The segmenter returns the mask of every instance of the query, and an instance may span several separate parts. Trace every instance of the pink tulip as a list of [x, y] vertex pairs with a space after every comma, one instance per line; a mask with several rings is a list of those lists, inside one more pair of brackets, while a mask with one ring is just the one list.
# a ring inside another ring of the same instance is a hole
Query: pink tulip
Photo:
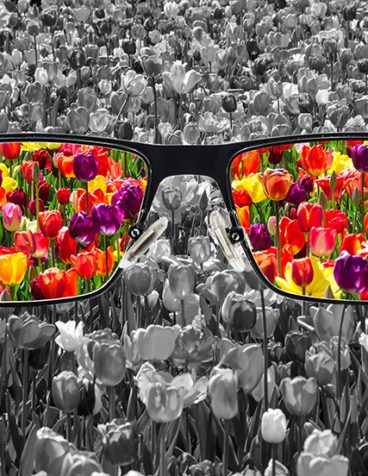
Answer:
[[18, 231], [20, 229], [23, 215], [22, 216], [22, 211], [19, 205], [9, 202], [2, 207], [3, 217], [3, 223], [6, 230], [10, 232]]
[[330, 255], [334, 251], [336, 244], [337, 234], [336, 230], [328, 228], [318, 227], [312, 227], [309, 234], [309, 242], [310, 248], [312, 252], [315, 256], [321, 257], [325, 257]]

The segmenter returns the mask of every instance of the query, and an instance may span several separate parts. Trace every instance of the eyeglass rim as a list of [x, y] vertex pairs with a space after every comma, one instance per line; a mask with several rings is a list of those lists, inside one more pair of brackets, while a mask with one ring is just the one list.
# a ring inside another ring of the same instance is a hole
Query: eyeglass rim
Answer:
[[[63, 142], [73, 144], [81, 144], [111, 148], [130, 152], [139, 156], [146, 163], [148, 176], [146, 192], [144, 196], [140, 214], [135, 224], [144, 225], [153, 200], [153, 196], [162, 180], [173, 175], [161, 170], [159, 183], [152, 182], [154, 168], [159, 170], [160, 164], [154, 164], [150, 158], [150, 152], [157, 152], [170, 149], [170, 153], [180, 149], [186, 152], [196, 150], [203, 153], [217, 150], [222, 153], [215, 158], [221, 157], [224, 167], [224, 180], [219, 180], [219, 177], [213, 177], [218, 184], [226, 205], [233, 226], [239, 226], [239, 223], [231, 190], [230, 174], [232, 161], [239, 153], [248, 152], [257, 148], [269, 147], [289, 143], [300, 143], [316, 141], [351, 140], [368, 140], [368, 131], [355, 131], [351, 132], [328, 132], [259, 138], [253, 140], [215, 145], [201, 144], [196, 145], [156, 144], [137, 142], [108, 137], [91, 136], [85, 136], [77, 134], [28, 132], [6, 133], [0, 134], [0, 143], [13, 142]], [[50, 300], [46, 299], [29, 301], [0, 301], [0, 308], [42, 307], [82, 301], [97, 298], [109, 290], [122, 275], [123, 271], [119, 264], [106, 283], [97, 289], [84, 294], [74, 296], [58, 298]], [[277, 294], [293, 300], [330, 304], [344, 304], [365, 305], [368, 301], [351, 301], [344, 299], [319, 298], [308, 296], [300, 296], [281, 290], [267, 280], [261, 271], [247, 243], [243, 240], [241, 244], [254, 270], [265, 286]], [[199, 175], [193, 170], [189, 175]]]

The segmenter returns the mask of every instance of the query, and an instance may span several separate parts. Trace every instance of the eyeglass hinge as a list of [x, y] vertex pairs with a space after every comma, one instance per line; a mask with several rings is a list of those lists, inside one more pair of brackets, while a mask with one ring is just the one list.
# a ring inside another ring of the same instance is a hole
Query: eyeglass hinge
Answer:
[[232, 244], [238, 243], [244, 241], [245, 241], [245, 237], [244, 230], [242, 226], [233, 226], [231, 229], [227, 228], [226, 230], [228, 234], [230, 240]]

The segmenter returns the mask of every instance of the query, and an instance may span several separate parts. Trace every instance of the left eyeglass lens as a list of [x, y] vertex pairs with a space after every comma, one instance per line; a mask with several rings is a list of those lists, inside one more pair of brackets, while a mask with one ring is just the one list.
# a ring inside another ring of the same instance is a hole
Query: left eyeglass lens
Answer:
[[135, 223], [143, 200], [147, 182], [147, 165], [143, 159], [130, 151], [107, 148], [99, 145], [56, 143], [13, 142], [0, 144], [0, 296], [2, 300], [20, 301], [65, 298], [96, 290], [108, 280], [121, 259], [129, 243], [128, 230]]

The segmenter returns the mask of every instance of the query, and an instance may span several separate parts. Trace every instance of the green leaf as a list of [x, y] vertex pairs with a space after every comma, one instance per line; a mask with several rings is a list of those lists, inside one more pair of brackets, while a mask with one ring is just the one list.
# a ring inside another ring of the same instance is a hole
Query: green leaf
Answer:
[[33, 423], [28, 435], [21, 457], [19, 472], [22, 476], [29, 476], [33, 473], [34, 463], [34, 459], [35, 453], [34, 455], [35, 446], [37, 439], [37, 431], [39, 428], [39, 424]]

